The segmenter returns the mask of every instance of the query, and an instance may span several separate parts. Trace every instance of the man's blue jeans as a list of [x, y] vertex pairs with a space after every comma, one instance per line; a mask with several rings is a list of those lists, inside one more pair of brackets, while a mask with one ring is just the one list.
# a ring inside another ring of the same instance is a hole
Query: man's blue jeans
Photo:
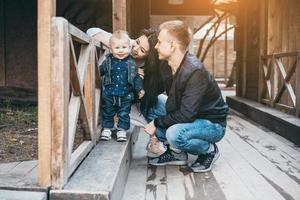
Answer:
[[[160, 141], [164, 142], [166, 141], [173, 147], [191, 154], [198, 155], [207, 153], [211, 143], [215, 143], [221, 140], [225, 133], [225, 128], [227, 128], [222, 125], [217, 123], [212, 123], [211, 121], [203, 119], [196, 119], [193, 123], [181, 123], [173, 125], [166, 129], [157, 128], [156, 132], [156, 136]], [[146, 118], [148, 122], [153, 120], [158, 117], [166, 114], [165, 106], [167, 98], [168, 97], [162, 94], [158, 96], [158, 101], [157, 105], [149, 110], [149, 113]]]

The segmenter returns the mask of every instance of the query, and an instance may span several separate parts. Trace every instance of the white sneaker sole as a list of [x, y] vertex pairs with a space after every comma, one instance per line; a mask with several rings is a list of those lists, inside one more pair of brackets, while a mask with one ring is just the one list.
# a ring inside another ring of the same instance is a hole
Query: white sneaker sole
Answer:
[[149, 165], [158, 166], [176, 166], [187, 165], [187, 161], [174, 161], [163, 163], [151, 163], [149, 160], [148, 163]]

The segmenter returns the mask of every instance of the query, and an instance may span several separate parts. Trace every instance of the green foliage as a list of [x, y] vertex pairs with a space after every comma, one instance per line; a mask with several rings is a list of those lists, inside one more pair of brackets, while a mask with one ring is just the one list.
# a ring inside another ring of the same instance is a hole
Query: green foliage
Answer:
[[10, 99], [9, 99], [2, 101], [0, 105], [0, 125], [11, 125], [22, 124], [26, 124], [34, 122], [37, 122], [37, 107], [35, 106], [17, 106], [13, 105]]

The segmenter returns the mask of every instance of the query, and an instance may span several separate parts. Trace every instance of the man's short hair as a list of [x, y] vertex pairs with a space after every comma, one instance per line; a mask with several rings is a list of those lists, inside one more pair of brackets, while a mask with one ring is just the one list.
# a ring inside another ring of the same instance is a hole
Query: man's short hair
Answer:
[[116, 39], [128, 41], [129, 45], [130, 44], [130, 40], [129, 36], [127, 32], [123, 30], [116, 30], [118, 31], [114, 31], [111, 36], [109, 40], [110, 45], [112, 41], [112, 40]]
[[172, 21], [167, 21], [163, 23], [159, 26], [160, 30], [167, 30], [167, 32], [171, 34], [174, 38], [176, 38], [178, 43], [182, 46], [181, 50], [186, 51], [186, 50], [190, 43], [192, 38], [192, 34], [191, 30], [187, 24], [180, 20], [170, 20]]

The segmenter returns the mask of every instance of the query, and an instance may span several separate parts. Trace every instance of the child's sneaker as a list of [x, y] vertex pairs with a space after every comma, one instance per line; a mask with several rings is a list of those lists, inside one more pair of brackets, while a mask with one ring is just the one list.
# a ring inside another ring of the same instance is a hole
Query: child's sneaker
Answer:
[[100, 140], [107, 141], [111, 139], [111, 137], [112, 133], [110, 129], [104, 129], [102, 132], [101, 137], [100, 135]]
[[120, 142], [126, 142], [127, 140], [126, 133], [127, 132], [123, 130], [119, 130], [118, 132], [117, 130], [117, 141]]

